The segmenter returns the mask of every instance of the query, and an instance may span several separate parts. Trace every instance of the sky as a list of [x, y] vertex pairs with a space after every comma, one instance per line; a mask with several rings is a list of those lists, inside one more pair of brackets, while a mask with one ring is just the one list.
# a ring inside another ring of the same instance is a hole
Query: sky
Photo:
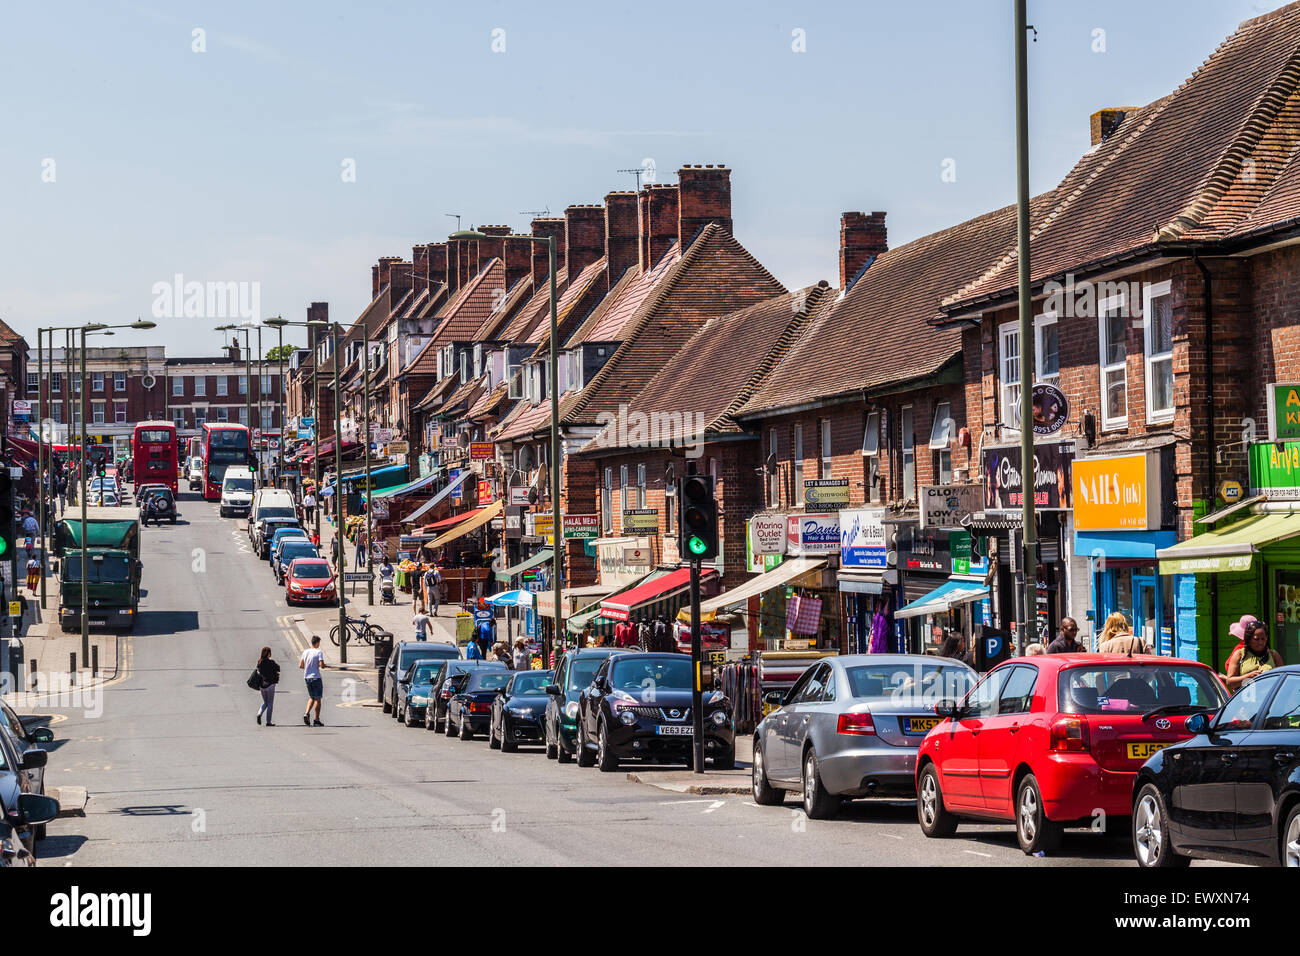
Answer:
[[[214, 355], [223, 343], [216, 299], [191, 316], [167, 294], [178, 278], [235, 291], [228, 313], [303, 319], [310, 301], [329, 301], [331, 318], [350, 324], [370, 299], [370, 267], [381, 255], [409, 256], [412, 245], [442, 240], [457, 226], [503, 223], [523, 233], [534, 213], [601, 201], [607, 192], [636, 185], [629, 168], [653, 166], [657, 182], [672, 182], [682, 164], [726, 164], [732, 171], [734, 234], [788, 288], [837, 279], [838, 223], [842, 210], [886, 211], [890, 243], [895, 246], [1016, 200], [1012, 0], [697, 1], [649, 8], [604, 2], [266, 2], [57, 2], [7, 5], [0, 34], [0, 184], [0, 317], [36, 344], [36, 328], [151, 318], [157, 330], [118, 333], [115, 345], [164, 344], [171, 355]], [[1255, 0], [1029, 0], [1037, 40], [1029, 45], [1031, 189], [1054, 186], [1089, 146], [1088, 115], [1103, 107], [1144, 105], [1179, 86], [1242, 21], [1283, 5]]]

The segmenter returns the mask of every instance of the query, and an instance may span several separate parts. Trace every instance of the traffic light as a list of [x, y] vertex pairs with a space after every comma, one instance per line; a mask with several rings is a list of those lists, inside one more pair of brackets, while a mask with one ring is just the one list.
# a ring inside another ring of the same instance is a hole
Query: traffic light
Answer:
[[7, 467], [0, 466], [0, 561], [11, 561], [15, 552], [13, 482]]
[[709, 477], [701, 475], [691, 475], [681, 479], [679, 491], [680, 516], [678, 530], [678, 550], [682, 559], [693, 561], [715, 559], [718, 554], [718, 510], [712, 481]]

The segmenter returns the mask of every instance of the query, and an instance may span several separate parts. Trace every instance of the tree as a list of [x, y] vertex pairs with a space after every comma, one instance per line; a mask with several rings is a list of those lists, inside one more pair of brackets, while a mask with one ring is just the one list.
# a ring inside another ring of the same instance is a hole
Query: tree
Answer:
[[297, 347], [289, 344], [270, 348], [266, 354], [266, 360], [275, 362], [283, 359], [287, 361], [291, 356]]

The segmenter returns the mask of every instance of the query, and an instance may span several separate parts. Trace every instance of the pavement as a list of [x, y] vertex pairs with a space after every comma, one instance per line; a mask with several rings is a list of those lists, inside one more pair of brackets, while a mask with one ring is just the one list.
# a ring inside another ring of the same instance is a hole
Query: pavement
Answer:
[[704, 773], [697, 774], [692, 770], [646, 768], [627, 773], [626, 777], [629, 781], [656, 787], [671, 792], [700, 795], [722, 795], [727, 794], [746, 795], [751, 794], [752, 738], [742, 734], [736, 741], [736, 768], [731, 770], [716, 770], [706, 760]]

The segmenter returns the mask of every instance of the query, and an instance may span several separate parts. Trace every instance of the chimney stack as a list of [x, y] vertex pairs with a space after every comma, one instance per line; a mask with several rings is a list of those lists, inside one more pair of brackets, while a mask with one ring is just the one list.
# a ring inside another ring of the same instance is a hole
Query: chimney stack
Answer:
[[[565, 268], [567, 253], [565, 242], [565, 232], [566, 220], [558, 217], [534, 218], [531, 224], [532, 235], [538, 238], [550, 236], [554, 238], [556, 247], [557, 271]], [[547, 245], [541, 242], [532, 242], [532, 278], [534, 293], [542, 289], [547, 280], [549, 270]]]
[[412, 248], [411, 270], [413, 274], [412, 286], [417, 296], [429, 289], [430, 285], [429, 249], [427, 245], [417, 245]]
[[457, 241], [456, 248], [459, 277], [459, 287], [465, 287], [473, 278], [477, 272], [476, 244], [471, 241]]
[[379, 274], [379, 269], [378, 265], [372, 265], [372, 300], [377, 297], [380, 289]]
[[680, 222], [679, 233], [683, 252], [705, 226], [711, 222], [718, 222], [728, 234], [733, 234], [731, 199], [730, 169], [721, 165], [683, 166], [678, 173], [678, 187], [680, 195]]
[[531, 274], [532, 262], [532, 243], [530, 239], [523, 236], [511, 235], [504, 238], [502, 255], [505, 272], [505, 286], [507, 290], [511, 289], [523, 278]]
[[378, 259], [378, 281], [380, 290], [390, 282], [390, 273], [394, 264], [402, 261], [400, 257], [389, 256]]
[[426, 247], [428, 251], [428, 266], [431, 292], [434, 284], [446, 282], [447, 266], [447, 247], [445, 243], [429, 243]]
[[675, 184], [656, 184], [647, 185], [640, 195], [640, 251], [641, 267], [643, 271], [652, 269], [679, 237], [679, 219], [680, 197], [679, 189]]
[[242, 351], [240, 345], [236, 344], [227, 345], [226, 349], [227, 353], [226, 359], [234, 365], [243, 361]]
[[[307, 322], [316, 321], [329, 322], [328, 302], [312, 302], [307, 309]], [[319, 340], [328, 336], [328, 329], [309, 326], [307, 330], [308, 334], [308, 347], [314, 350]], [[374, 269], [377, 275], [377, 265]]]
[[887, 251], [886, 213], [877, 211], [870, 214], [850, 211], [842, 213], [841, 222], [839, 258], [840, 262], [840, 290], [847, 290], [864, 266], [871, 260]]
[[389, 278], [390, 296], [389, 300], [390, 309], [396, 307], [413, 287], [413, 263], [398, 259], [390, 262]]
[[1135, 111], [1138, 107], [1121, 107], [1119, 108], [1104, 108], [1092, 114], [1090, 118], [1090, 133], [1091, 143], [1094, 147], [1111, 136], [1129, 113]]
[[484, 233], [488, 238], [476, 241], [476, 250], [475, 267], [476, 271], [480, 269], [494, 258], [503, 258], [504, 237], [510, 234], [510, 228], [505, 225], [487, 225], [478, 227], [478, 231]]
[[605, 252], [607, 258], [609, 282], [614, 285], [628, 268], [637, 265], [640, 257], [640, 243], [638, 197], [634, 191], [615, 191], [607, 194], [605, 198], [606, 221]]
[[570, 282], [576, 281], [582, 270], [596, 261], [604, 254], [605, 236], [605, 218], [604, 207], [597, 205], [572, 205], [565, 209], [565, 241]]

